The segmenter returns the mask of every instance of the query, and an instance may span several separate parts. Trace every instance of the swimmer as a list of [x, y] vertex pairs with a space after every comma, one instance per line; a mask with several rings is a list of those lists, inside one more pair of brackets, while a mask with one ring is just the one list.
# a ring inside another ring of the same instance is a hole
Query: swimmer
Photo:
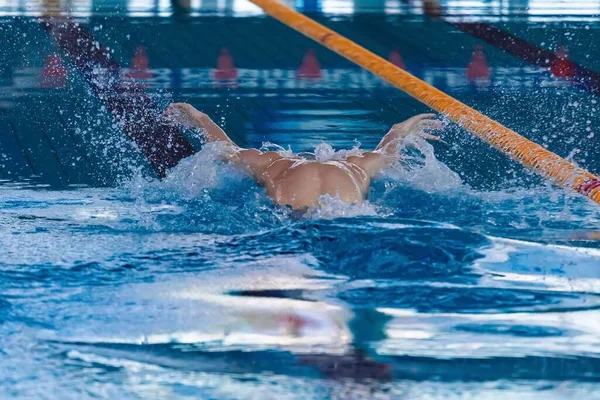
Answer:
[[297, 157], [287, 157], [272, 151], [262, 152], [256, 149], [244, 149], [236, 145], [218, 125], [214, 123], [208, 115], [199, 111], [189, 104], [183, 103], [172, 103], [165, 112], [168, 121], [187, 128], [196, 128], [203, 129], [207, 142], [222, 142], [230, 146], [233, 151], [228, 154], [227, 159], [250, 174], [260, 186], [266, 188], [268, 194], [277, 204], [289, 206], [296, 210], [303, 210], [319, 204], [319, 197], [326, 195], [336, 197], [349, 204], [361, 204], [366, 198], [371, 179], [398, 160], [398, 145], [411, 133], [430, 140], [439, 140], [439, 137], [431, 135], [428, 131], [442, 129], [442, 122], [432, 119], [436, 114], [420, 114], [393, 126], [383, 138], [375, 150], [358, 155], [348, 157], [344, 160], [315, 161]]

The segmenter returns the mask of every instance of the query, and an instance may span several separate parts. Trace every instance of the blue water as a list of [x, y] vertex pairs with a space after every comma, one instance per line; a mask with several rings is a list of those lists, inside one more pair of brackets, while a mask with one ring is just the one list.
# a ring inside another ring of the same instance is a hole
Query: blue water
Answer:
[[[544, 182], [449, 122], [440, 134], [446, 143], [429, 144], [415, 138], [402, 150], [403, 160], [374, 181], [366, 204], [353, 207], [328, 198], [302, 216], [273, 204], [264, 191], [240, 171], [219, 162], [219, 146], [209, 145], [174, 168], [163, 182], [152, 178], [147, 166], [75, 72], [64, 89], [41, 86], [42, 60], [50, 44], [34, 21], [12, 21], [32, 51], [15, 58], [0, 98], [1, 118], [39, 118], [28, 106], [59, 113], [81, 141], [98, 149], [102, 163], [87, 166], [111, 177], [109, 187], [48, 185], [50, 175], [0, 181], [0, 398], [38, 399], [198, 399], [600, 399], [600, 208], [587, 199]], [[212, 80], [213, 61], [221, 45], [229, 45], [237, 58], [234, 43], [216, 43], [210, 60], [164, 32], [155, 49], [148, 42], [151, 70], [143, 84], [158, 104], [187, 100], [213, 116], [235, 139], [257, 148], [268, 142], [322, 159], [373, 148], [391, 124], [427, 109], [358, 68], [323, 58], [321, 80], [298, 80], [295, 72], [305, 47], [269, 54], [249, 50], [240, 68], [238, 82], [230, 88]], [[409, 71], [584, 167], [598, 173], [596, 97], [486, 46], [493, 74], [489, 82], [477, 86], [466, 81], [464, 71], [471, 54], [473, 38], [455, 36], [451, 45], [433, 40], [434, 49], [417, 46], [403, 53]], [[93, 33], [116, 49], [115, 58], [126, 67], [137, 44], [135, 37], [183, 22], [146, 20], [100, 19], [85, 22]], [[392, 27], [444, 35], [444, 25], [422, 19], [407, 25], [400, 18]], [[221, 33], [252, 30], [254, 25], [230, 19], [216, 25]], [[370, 31], [357, 28], [348, 32], [364, 39]], [[185, 133], [198, 145], [203, 139], [194, 131]], [[353, 20], [330, 19], [342, 28]], [[210, 19], [185, 26], [197, 30]], [[134, 40], [124, 41], [124, 32], [134, 32]], [[64, 168], [70, 174], [84, 164]]]
[[[33, 185], [6, 183], [0, 186], [1, 270], [2, 355], [0, 362], [2, 397], [33, 398], [446, 398], [467, 395], [489, 398], [578, 397], [595, 398], [600, 377], [600, 274], [600, 247], [597, 242], [574, 238], [598, 227], [599, 208], [582, 198], [551, 187], [479, 192], [468, 187], [434, 157], [429, 146], [417, 142], [421, 155], [408, 166], [398, 166], [374, 183], [368, 204], [357, 208], [326, 199], [322, 207], [300, 217], [271, 204], [263, 190], [238, 171], [217, 163], [210, 146], [178, 167], [164, 183], [136, 177], [117, 188], [77, 188], [59, 191]], [[427, 187], [434, 180], [447, 182], [444, 188]]]

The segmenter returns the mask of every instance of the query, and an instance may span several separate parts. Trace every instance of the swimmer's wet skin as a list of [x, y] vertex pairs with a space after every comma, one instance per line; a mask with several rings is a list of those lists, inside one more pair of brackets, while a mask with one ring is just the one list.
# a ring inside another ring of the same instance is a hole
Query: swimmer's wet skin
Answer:
[[236, 145], [219, 126], [212, 121], [209, 116], [186, 103], [174, 103], [169, 106], [166, 112], [167, 118], [174, 123], [190, 128], [203, 129], [207, 142], [222, 142], [230, 146], [232, 151], [227, 153], [226, 158], [232, 163], [240, 167], [252, 176], [258, 184], [266, 188], [268, 194], [277, 204], [291, 206], [295, 211], [318, 205], [319, 198], [326, 195], [337, 197], [347, 203], [359, 204], [365, 201], [371, 179], [399, 159], [398, 146], [409, 134], [416, 134], [426, 139], [440, 140], [425, 131], [442, 129], [442, 122], [432, 119], [436, 114], [420, 114], [393, 126], [383, 138], [375, 150], [356, 156], [350, 156], [345, 160], [314, 161], [298, 157], [285, 157], [275, 152], [262, 152], [256, 149], [245, 149]]

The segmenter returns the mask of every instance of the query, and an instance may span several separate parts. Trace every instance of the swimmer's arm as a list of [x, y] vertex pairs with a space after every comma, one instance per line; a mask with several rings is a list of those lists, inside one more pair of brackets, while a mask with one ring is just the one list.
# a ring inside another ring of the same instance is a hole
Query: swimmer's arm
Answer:
[[397, 156], [395, 156], [391, 159], [386, 155], [376, 151], [371, 152], [366, 152], [359, 156], [351, 156], [347, 158], [348, 162], [358, 166], [360, 168], [371, 178], [377, 175], [383, 170], [391, 165], [397, 160]]
[[442, 125], [440, 121], [434, 120], [435, 114], [420, 114], [409, 119], [401, 123], [393, 125], [386, 135], [382, 139], [374, 151], [364, 153], [360, 156], [350, 156], [347, 160], [363, 169], [369, 177], [373, 177], [396, 162], [399, 158], [398, 147], [405, 138], [412, 133], [416, 133], [423, 138], [433, 140], [439, 140], [439, 137], [425, 133], [424, 130], [430, 130], [441, 129]]
[[441, 121], [431, 119], [436, 115], [431, 113], [429, 114], [419, 114], [401, 123], [393, 125], [386, 135], [381, 140], [375, 151], [385, 155], [397, 155], [398, 145], [410, 134], [415, 133], [426, 139], [435, 140], [439, 140], [439, 137], [426, 133], [427, 130], [438, 130], [442, 129], [442, 125]]
[[188, 128], [194, 128], [203, 129], [207, 142], [223, 142], [237, 148], [239, 148], [215, 122], [206, 114], [198, 110], [191, 105], [186, 103], [174, 103], [169, 105], [165, 113], [166, 118], [171, 122], [181, 125]]
[[282, 157], [276, 152], [262, 152], [256, 149], [246, 149], [239, 146], [230, 139], [220, 126], [215, 123], [208, 115], [198, 112], [198, 123], [197, 127], [203, 129], [205, 133], [206, 140], [210, 142], [224, 142], [230, 145], [234, 151], [230, 153], [226, 153], [226, 159], [232, 163], [240, 167], [248, 173], [261, 185], [264, 181], [266, 169], [275, 161]]
[[166, 116], [172, 121], [185, 126], [203, 129], [207, 142], [222, 142], [231, 146], [234, 151], [230, 153], [226, 153], [227, 160], [239, 166], [251, 175], [261, 184], [264, 180], [264, 174], [267, 168], [275, 161], [282, 157], [276, 152], [261, 152], [256, 149], [246, 149], [242, 148], [233, 142], [219, 125], [218, 125], [206, 114], [185, 103], [174, 103], [169, 106], [166, 112]]

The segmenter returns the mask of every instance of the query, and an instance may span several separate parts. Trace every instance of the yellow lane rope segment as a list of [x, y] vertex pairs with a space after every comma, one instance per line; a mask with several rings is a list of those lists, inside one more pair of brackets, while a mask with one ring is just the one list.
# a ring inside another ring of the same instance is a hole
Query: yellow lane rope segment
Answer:
[[350, 40], [316, 22], [310, 18], [274, 0], [250, 0], [271, 16], [288, 26], [377, 75], [426, 105], [441, 113], [473, 134], [524, 165], [526, 167], [562, 186], [571, 188], [600, 204], [600, 180], [589, 172], [573, 164], [513, 131], [412, 75]]

